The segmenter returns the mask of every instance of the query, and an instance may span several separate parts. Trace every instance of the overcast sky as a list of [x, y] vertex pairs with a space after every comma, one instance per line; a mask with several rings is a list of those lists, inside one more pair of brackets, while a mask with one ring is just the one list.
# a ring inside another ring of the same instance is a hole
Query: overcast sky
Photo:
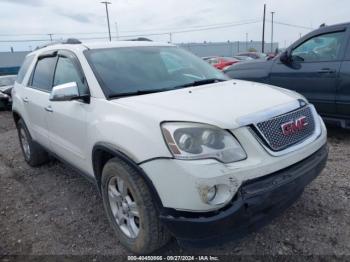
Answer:
[[[176, 32], [191, 29], [199, 29], [203, 31], [174, 33], [171, 40], [176, 43], [186, 42], [221, 41], [245, 41], [247, 32], [249, 40], [261, 40], [263, 4], [267, 3], [267, 19], [271, 19], [271, 11], [276, 12], [274, 21], [313, 28], [317, 28], [321, 23], [332, 24], [349, 21], [350, 0], [265, 0], [164, 0], [108, 0], [113, 3], [109, 6], [112, 35], [116, 36], [116, 23], [117, 21], [120, 36], [126, 36], [138, 34], [162, 33], [170, 31]], [[8, 40], [19, 40], [50, 39], [48, 34], [52, 33], [54, 38], [66, 38], [73, 35], [78, 38], [107, 37], [107, 30], [105, 8], [98, 0], [61, 0], [57, 1], [41, 0], [0, 0], [0, 47], [0, 51], [8, 51], [12, 45], [16, 51], [32, 49], [41, 42], [6, 43], [1, 41]], [[302, 34], [308, 33], [310, 29], [297, 28], [276, 24], [274, 38], [282, 48], [294, 41]], [[169, 41], [169, 35], [160, 35], [158, 36], [146, 36], [157, 41]], [[269, 20], [266, 24], [266, 41], [270, 43], [271, 35], [271, 24]], [[202, 30], [208, 27], [219, 27], [225, 25], [236, 25], [234, 26], [212, 30]]]

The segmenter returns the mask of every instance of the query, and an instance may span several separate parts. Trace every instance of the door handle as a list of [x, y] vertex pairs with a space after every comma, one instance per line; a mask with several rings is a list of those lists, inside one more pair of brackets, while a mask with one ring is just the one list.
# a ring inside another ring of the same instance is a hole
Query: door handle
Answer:
[[45, 111], [49, 112], [53, 112], [53, 110], [51, 106], [48, 106], [44, 108], [45, 110]]
[[26, 97], [24, 98], [22, 98], [22, 100], [24, 103], [28, 103], [29, 101], [30, 100]]
[[333, 70], [329, 68], [324, 68], [320, 70], [319, 69], [318, 73], [323, 74], [331, 74], [336, 73], [336, 70]]

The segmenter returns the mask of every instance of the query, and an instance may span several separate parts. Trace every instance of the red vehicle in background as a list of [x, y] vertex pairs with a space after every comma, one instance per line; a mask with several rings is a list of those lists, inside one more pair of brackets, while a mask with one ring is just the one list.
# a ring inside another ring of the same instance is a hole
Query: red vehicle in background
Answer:
[[235, 58], [229, 57], [205, 57], [202, 59], [206, 61], [210, 64], [216, 68], [220, 70], [224, 70], [234, 64], [238, 62], [240, 62], [240, 60]]

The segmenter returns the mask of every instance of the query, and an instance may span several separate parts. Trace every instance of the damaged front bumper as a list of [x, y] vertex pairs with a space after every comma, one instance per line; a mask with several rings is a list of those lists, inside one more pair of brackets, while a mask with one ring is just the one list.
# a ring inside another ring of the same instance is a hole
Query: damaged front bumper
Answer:
[[289, 167], [269, 175], [246, 181], [240, 187], [236, 195], [229, 204], [217, 211], [208, 212], [202, 213], [177, 211], [173, 209], [163, 208], [160, 213], [161, 220], [171, 233], [178, 239], [179, 243], [185, 246], [203, 246], [217, 244], [226, 239], [234, 239], [239, 238], [248, 233], [256, 230], [267, 223], [273, 218], [290, 206], [302, 193], [304, 189], [313, 179], [317, 177], [325, 166], [328, 155], [328, 150], [326, 144], [315, 153], [303, 160]]

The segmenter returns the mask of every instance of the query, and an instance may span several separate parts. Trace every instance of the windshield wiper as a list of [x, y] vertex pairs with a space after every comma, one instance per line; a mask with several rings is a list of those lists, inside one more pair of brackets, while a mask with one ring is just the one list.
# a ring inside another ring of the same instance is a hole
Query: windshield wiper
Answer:
[[215, 78], [212, 78], [208, 79], [198, 80], [187, 84], [181, 85], [174, 87], [174, 89], [189, 87], [196, 86], [204, 85], [209, 84], [220, 82], [227, 81], [226, 79]]
[[130, 96], [134, 96], [148, 94], [162, 92], [169, 91], [173, 89], [165, 88], [161, 88], [163, 89], [159, 89], [143, 90], [139, 90], [131, 92], [128, 92], [116, 94], [112, 94], [108, 96], [109, 99], [116, 98], [120, 98]]
[[205, 79], [196, 81], [186, 84], [177, 86], [170, 88], [153, 89], [149, 90], [139, 90], [131, 92], [128, 92], [116, 94], [112, 94], [108, 96], [109, 99], [126, 97], [130, 96], [134, 96], [148, 94], [162, 92], [174, 90], [188, 87], [197, 86], [214, 83], [225, 81], [228, 81], [225, 79], [216, 78], [213, 78], [209, 79]]

